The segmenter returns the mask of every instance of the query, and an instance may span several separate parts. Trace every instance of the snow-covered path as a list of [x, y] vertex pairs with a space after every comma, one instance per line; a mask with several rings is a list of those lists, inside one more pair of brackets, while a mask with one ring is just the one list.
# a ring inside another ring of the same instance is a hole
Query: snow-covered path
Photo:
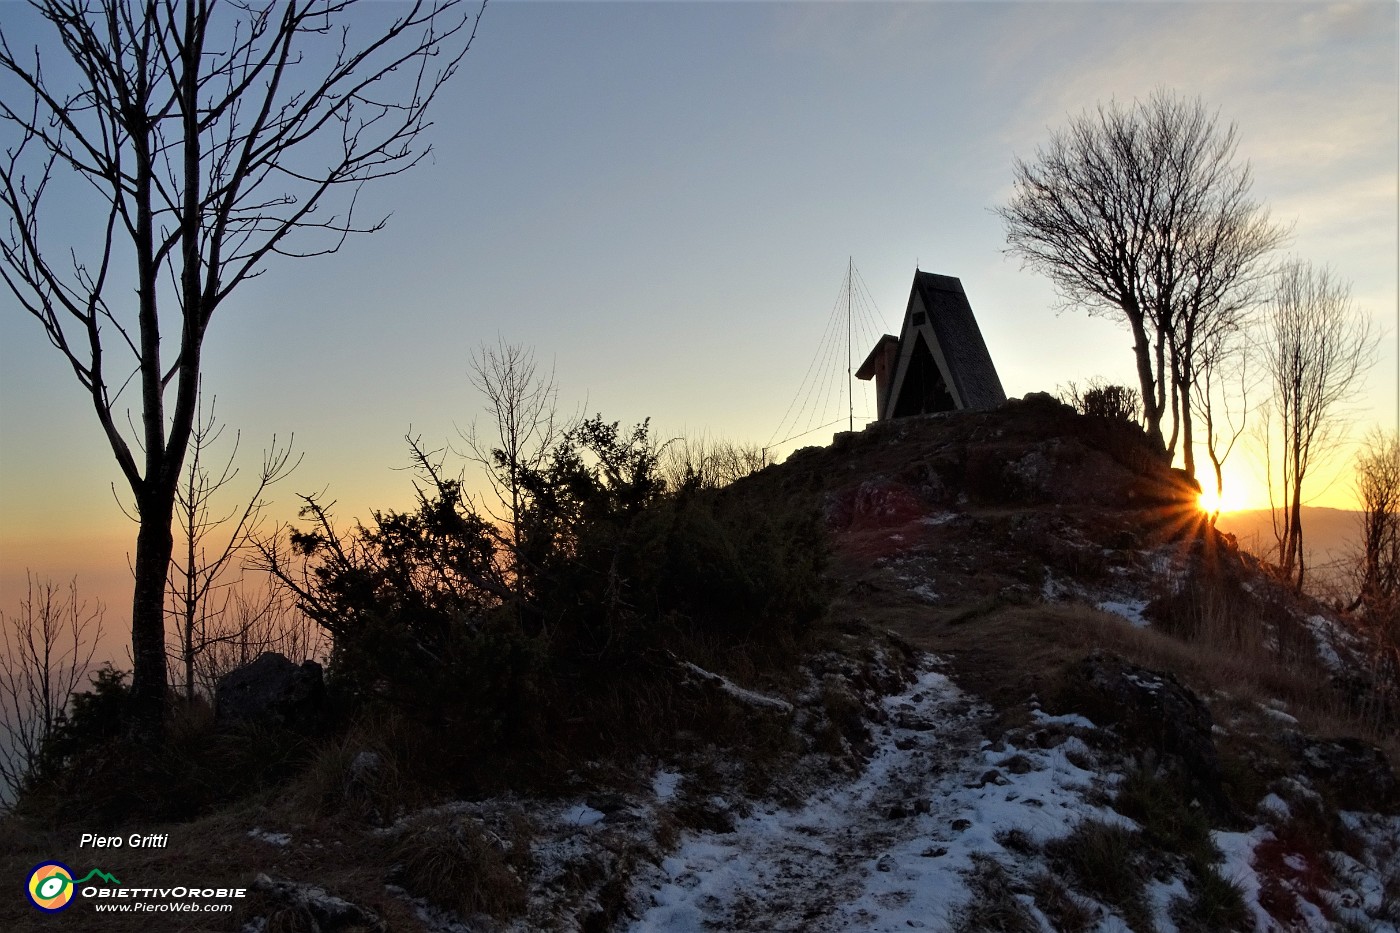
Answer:
[[1122, 819], [1085, 799], [1099, 777], [1071, 762], [1073, 758], [1093, 767], [1088, 747], [1072, 733], [1093, 726], [1081, 718], [1039, 716], [1038, 740], [1025, 749], [985, 741], [982, 727], [992, 712], [974, 703], [937, 670], [925, 670], [906, 691], [883, 701], [889, 721], [874, 730], [875, 750], [861, 775], [816, 792], [797, 810], [769, 806], [737, 821], [734, 833], [690, 833], [653, 874], [636, 878], [634, 890], [650, 906], [629, 929], [633, 931], [775, 931], [948, 929], [970, 894], [964, 874], [974, 866], [974, 855], [997, 856], [1005, 851], [1001, 842], [1018, 838], [1039, 843], [1063, 835], [1084, 816]]

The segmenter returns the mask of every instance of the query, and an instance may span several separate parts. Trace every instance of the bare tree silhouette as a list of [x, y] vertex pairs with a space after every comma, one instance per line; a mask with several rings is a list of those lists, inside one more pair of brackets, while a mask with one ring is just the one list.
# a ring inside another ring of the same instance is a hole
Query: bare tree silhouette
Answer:
[[[264, 452], [261, 467], [250, 491], [231, 507], [223, 507], [217, 500], [231, 489], [239, 471], [235, 464], [242, 435], [236, 431], [230, 449], [220, 466], [208, 462], [225, 430], [215, 417], [215, 399], [198, 407], [191, 435], [185, 468], [175, 497], [179, 546], [173, 555], [169, 582], [170, 610], [175, 630], [175, 657], [181, 666], [186, 700], [193, 700], [200, 680], [208, 689], [223, 671], [223, 665], [213, 663], [216, 646], [241, 645], [245, 651], [272, 650], [278, 640], [270, 621], [286, 617], [273, 599], [256, 600], [251, 594], [232, 590], [242, 582], [235, 576], [262, 526], [268, 488], [288, 477], [302, 459], [292, 460], [292, 440], [279, 447], [276, 437]], [[220, 659], [230, 656], [228, 651], [217, 652]]]
[[[1132, 333], [1145, 425], [1152, 443], [1170, 457], [1180, 440], [1185, 469], [1195, 475], [1192, 392], [1202, 342], [1214, 331], [1238, 327], [1241, 314], [1258, 300], [1265, 271], [1261, 260], [1285, 239], [1287, 230], [1270, 222], [1267, 211], [1252, 199], [1249, 164], [1236, 163], [1237, 135], [1234, 125], [1222, 127], [1199, 99], [1187, 101], [1161, 91], [1126, 108], [1113, 101], [1071, 119], [1030, 162], [1016, 160], [1012, 199], [997, 211], [1007, 226], [1008, 252], [1051, 279], [1066, 306], [1122, 317]], [[1169, 413], [1171, 429], [1169, 438], [1161, 425]]]
[[1359, 594], [1349, 608], [1354, 611], [1364, 606], [1369, 614], [1388, 612], [1392, 617], [1400, 613], [1400, 434], [1375, 431], [1367, 438], [1356, 464], [1357, 488], [1362, 508]]
[[539, 470], [573, 422], [557, 415], [558, 393], [552, 370], [547, 374], [540, 370], [530, 347], [498, 341], [496, 347], [482, 346], [472, 356], [469, 377], [474, 388], [481, 394], [488, 419], [493, 423], [483, 436], [474, 422], [459, 435], [467, 447], [461, 454], [484, 469], [496, 504], [484, 503], [485, 511], [505, 529], [506, 546], [514, 549], [519, 540], [517, 521], [525, 501], [524, 477], [531, 471]]
[[1369, 320], [1352, 304], [1349, 286], [1328, 270], [1295, 259], [1280, 267], [1268, 309], [1262, 357], [1272, 392], [1269, 417], [1278, 416], [1278, 457], [1273, 456], [1274, 434], [1265, 429], [1269, 460], [1268, 482], [1272, 506], [1276, 488], [1282, 496], [1281, 508], [1273, 510], [1279, 568], [1300, 589], [1304, 586], [1306, 568], [1303, 547], [1302, 500], [1304, 483], [1311, 468], [1336, 446], [1345, 426], [1344, 405], [1361, 386], [1361, 379], [1373, 361], [1376, 343]]
[[11, 802], [21, 793], [41, 759], [44, 747], [68, 705], [69, 697], [83, 684], [102, 634], [103, 604], [79, 601], [76, 578], [62, 589], [49, 580], [36, 580], [30, 575], [25, 597], [20, 603], [18, 613], [7, 617], [0, 611], [0, 648], [0, 745], [0, 778]]
[[[356, 195], [365, 183], [406, 172], [424, 158], [428, 108], [470, 47], [483, 9], [460, 0], [422, 0], [382, 6], [351, 0], [290, 0], [282, 4], [215, 3], [210, 0], [36, 0], [34, 6], [51, 28], [52, 47], [19, 49], [0, 28], [0, 125], [6, 135], [0, 163], [0, 276], [65, 360], [87, 394], [134, 499], [140, 523], [135, 550], [132, 620], [133, 694], [136, 734], [155, 740], [161, 735], [167, 682], [164, 608], [176, 493], [195, 418], [203, 346], [213, 315], [234, 289], [261, 272], [272, 256], [308, 257], [337, 251], [350, 233], [379, 231], [384, 218], [363, 222], [355, 214]], [[82, 236], [56, 226], [78, 192], [96, 206]]]

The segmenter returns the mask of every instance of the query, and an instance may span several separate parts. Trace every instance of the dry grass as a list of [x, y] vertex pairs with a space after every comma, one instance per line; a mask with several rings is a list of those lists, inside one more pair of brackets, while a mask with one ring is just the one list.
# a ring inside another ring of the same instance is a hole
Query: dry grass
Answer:
[[309, 813], [319, 817], [342, 815], [371, 824], [381, 825], [392, 821], [397, 814], [425, 800], [428, 794], [422, 783], [412, 778], [412, 750], [425, 740], [420, 731], [401, 717], [377, 714], [356, 724], [343, 735], [324, 744], [303, 773], [287, 792]]
[[1220, 856], [1211, 840], [1209, 823], [1201, 809], [1192, 806], [1177, 784], [1141, 770], [1129, 773], [1118, 786], [1113, 805], [1115, 810], [1136, 821], [1141, 827], [1148, 841], [1158, 848], [1183, 857], [1194, 872], [1205, 872]]
[[[235, 911], [225, 914], [104, 914], [100, 922], [89, 904], [81, 901], [56, 918], [34, 910], [21, 895], [0, 899], [0, 930], [17, 933], [50, 933], [54, 930], [101, 930], [105, 933], [147, 933], [152, 930], [211, 931], [237, 932], [256, 917], [266, 917], [284, 907], [253, 889], [257, 874], [301, 884], [312, 884], [376, 913], [391, 930], [416, 930], [421, 926], [410, 903], [385, 891], [385, 882], [399, 861], [394, 839], [370, 832], [362, 820], [345, 809], [326, 806], [320, 814], [306, 806], [317, 778], [312, 774], [275, 795], [264, 794], [200, 819], [174, 824], [139, 823], [113, 829], [124, 838], [132, 832], [169, 834], [165, 848], [78, 849], [79, 825], [52, 832], [12, 817], [0, 822], [0, 875], [21, 882], [36, 863], [56, 858], [83, 874], [95, 866], [111, 873], [128, 886], [155, 887], [194, 886], [243, 887], [249, 896], [233, 901]], [[292, 837], [285, 847], [248, 835], [251, 826]], [[420, 862], [415, 878], [424, 885], [423, 895], [430, 896], [433, 865]]]
[[489, 834], [468, 817], [458, 817], [444, 822], [422, 821], [401, 835], [395, 853], [399, 868], [395, 878], [411, 894], [425, 898], [437, 906], [455, 911], [464, 916], [482, 912], [500, 919], [521, 914], [527, 905], [527, 893], [511, 857], [528, 851], [528, 841], [520, 839], [507, 843]]
[[1155, 630], [1133, 628], [1112, 617], [1085, 608], [1080, 621], [1080, 645], [1105, 647], [1142, 666], [1171, 671], [1211, 703], [1219, 720], [1221, 712], [1259, 721], [1261, 704], [1281, 700], [1305, 732], [1322, 737], [1360, 737], [1381, 747], [1395, 767], [1400, 768], [1400, 737], [1392, 730], [1378, 728], [1375, 719], [1356, 709], [1331, 684], [1332, 672], [1320, 663], [1298, 656], [1286, 663], [1260, 639], [1237, 637], [1241, 627], [1236, 621], [1212, 618], [1192, 642], [1183, 642]]
[[1214, 868], [1192, 878], [1190, 897], [1176, 900], [1171, 911], [1172, 917], [1181, 933], [1225, 933], [1229, 931], [1246, 931], [1253, 928], [1252, 916], [1245, 903], [1241, 888], [1233, 882], [1224, 878]]
[[354, 901], [382, 888], [382, 882], [367, 886], [364, 866], [377, 866], [381, 880], [385, 858], [372, 842], [345, 839], [330, 824], [291, 824], [289, 814], [279, 816], [263, 804], [250, 802], [189, 823], [132, 825], [120, 829], [123, 840], [132, 832], [169, 834], [166, 848], [78, 848], [79, 826], [54, 833], [37, 830], [17, 819], [7, 819], [0, 833], [0, 872], [19, 883], [37, 863], [56, 857], [79, 873], [98, 867], [118, 878], [124, 886], [159, 887], [187, 886], [245, 888], [250, 896], [233, 901], [236, 910], [228, 914], [180, 914], [177, 924], [170, 914], [104, 914], [99, 922], [90, 903], [82, 898], [61, 915], [52, 918], [33, 909], [21, 895], [0, 900], [0, 929], [17, 933], [51, 931], [55, 929], [99, 929], [116, 933], [142, 933], [154, 929], [177, 929], [189, 931], [238, 930], [257, 914], [261, 901], [251, 888], [258, 872], [305, 881], [307, 867], [296, 852], [247, 835], [250, 825], [321, 839], [324, 862], [315, 869], [316, 882]]
[[1079, 888], [1114, 908], [1134, 930], [1153, 930], [1151, 907], [1147, 904], [1145, 886], [1149, 877], [1148, 854], [1141, 834], [1117, 824], [1086, 818], [1069, 835], [1046, 846], [1046, 853], [1058, 874], [1074, 878]]
[[1030, 696], [1051, 696], [1063, 668], [1096, 650], [1107, 650], [1143, 667], [1171, 672], [1210, 703], [1218, 715], [1260, 718], [1259, 704], [1280, 699], [1304, 731], [1322, 737], [1358, 737], [1382, 747], [1395, 768], [1400, 769], [1400, 736], [1376, 726], [1375, 720], [1357, 711], [1330, 685], [1331, 671], [1297, 654], [1287, 663], [1245, 624], [1215, 613], [1205, 617], [1189, 642], [1154, 629], [1133, 627], [1118, 617], [1084, 605], [1069, 603], [1004, 605], [969, 623], [955, 623], [961, 610], [934, 611], [911, 600], [877, 593], [885, 604], [867, 607], [864, 615], [887, 626], [917, 646], [949, 657], [960, 683], [991, 701], [1003, 713], [1000, 726], [1017, 725], [1018, 710]]
[[992, 930], [1001, 933], [1038, 933], [1040, 927], [1027, 908], [1017, 896], [1010, 879], [1003, 868], [992, 858], [979, 854], [973, 854], [973, 868], [964, 876], [973, 897], [959, 911], [953, 928], [956, 933], [985, 933]]
[[1046, 872], [1036, 876], [1032, 882], [1032, 892], [1037, 906], [1051, 922], [1057, 933], [1086, 933], [1097, 926], [1096, 911], [1087, 906], [1064, 886], [1063, 881]]

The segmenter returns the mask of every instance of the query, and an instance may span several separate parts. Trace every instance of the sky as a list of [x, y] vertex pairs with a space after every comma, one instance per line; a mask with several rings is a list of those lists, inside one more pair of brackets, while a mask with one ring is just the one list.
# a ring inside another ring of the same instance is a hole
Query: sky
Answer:
[[[1400, 27], [1395, 3], [541, 3], [505, 1], [488, 7], [475, 44], [433, 111], [433, 156], [413, 172], [364, 189], [361, 210], [390, 216], [383, 232], [350, 240], [335, 256], [274, 262], [219, 309], [206, 339], [205, 393], [217, 396], [219, 418], [241, 434], [244, 479], [274, 435], [305, 453], [299, 469], [275, 490], [272, 518], [293, 518], [299, 493], [323, 493], [344, 520], [411, 503], [405, 434], [442, 448], [481, 414], [467, 375], [473, 351], [498, 341], [527, 345], [556, 377], [562, 407], [629, 423], [650, 417], [659, 437], [705, 434], [760, 444], [773, 442], [809, 371], [852, 260], [887, 331], [898, 332], [915, 268], [960, 277], [1009, 397], [1094, 378], [1135, 385], [1130, 337], [1118, 322], [1060, 307], [1051, 284], [1006, 255], [1004, 228], [992, 210], [1010, 196], [1013, 159], [1027, 158], [1072, 116], [1107, 100], [1127, 102], [1161, 88], [1200, 99], [1239, 129], [1239, 158], [1252, 165], [1255, 196], [1293, 230], [1286, 253], [1333, 267], [1382, 336], [1375, 364], [1348, 412], [1353, 437], [1397, 424], [1397, 202]], [[128, 558], [136, 533], [111, 492], [122, 480], [81, 388], [12, 295], [0, 292], [0, 610], [13, 611], [28, 572], [67, 580], [108, 603], [108, 623], [120, 630], [129, 616]], [[1313, 484], [1311, 505], [1352, 506], [1351, 451], [1343, 448]], [[1227, 505], [1266, 505], [1248, 449], [1229, 462]], [[53, 51], [40, 23], [15, 0], [0, 0], [5, 34]], [[829, 428], [779, 447], [829, 442]], [[78, 243], [88, 218], [65, 216]]]

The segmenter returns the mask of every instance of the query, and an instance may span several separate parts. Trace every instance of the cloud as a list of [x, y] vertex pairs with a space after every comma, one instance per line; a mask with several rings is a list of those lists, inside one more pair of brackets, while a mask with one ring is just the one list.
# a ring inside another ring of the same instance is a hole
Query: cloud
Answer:
[[[1371, 39], [1384, 35], [1394, 36], [1397, 19], [1397, 9], [1394, 4], [1353, 2], [1355, 3], [1335, 3], [1317, 7], [1307, 6], [1299, 19], [1299, 27], [1303, 37], [1313, 42], [1327, 43], [1337, 41], [1349, 43]], [[1388, 20], [1389, 30], [1385, 29]]]
[[1007, 81], [1022, 80], [1025, 93], [1004, 128], [1005, 138], [1020, 149], [1026, 139], [1041, 139], [1045, 126], [1060, 126], [1066, 116], [1112, 98], [1128, 100], [1164, 86], [1222, 108], [1222, 117], [1248, 122], [1248, 144], [1281, 149], [1288, 139], [1310, 141], [1300, 159], [1338, 159], [1354, 144], [1372, 146], [1394, 136], [1396, 89], [1395, 8], [1385, 4], [1327, 7], [1274, 4], [1125, 4], [1117, 6], [1046, 6], [1016, 20], [999, 53], [997, 66]]
[[1285, 221], [1298, 217], [1297, 235], [1309, 239], [1333, 241], [1339, 248], [1348, 249], [1362, 244], [1395, 247], [1397, 180], [1395, 173], [1383, 171], [1340, 179], [1319, 187], [1306, 187], [1270, 200], [1275, 216]]

